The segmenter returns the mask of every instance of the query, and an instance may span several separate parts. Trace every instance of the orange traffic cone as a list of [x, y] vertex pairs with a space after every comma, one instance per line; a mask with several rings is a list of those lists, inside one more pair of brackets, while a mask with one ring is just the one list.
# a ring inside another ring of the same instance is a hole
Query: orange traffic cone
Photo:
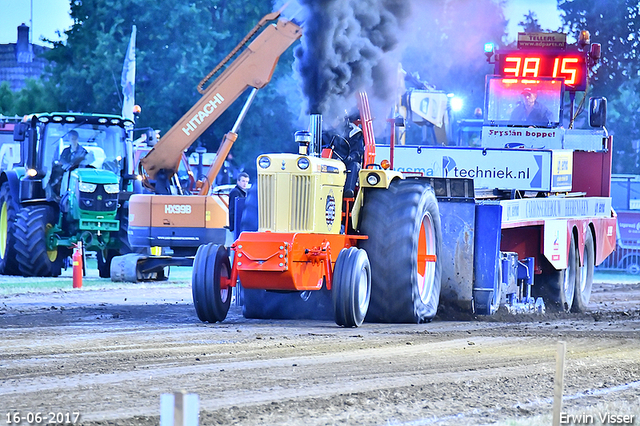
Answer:
[[82, 288], [83, 270], [82, 245], [82, 241], [79, 241], [75, 247], [72, 257], [73, 264], [72, 268], [73, 276], [73, 288]]

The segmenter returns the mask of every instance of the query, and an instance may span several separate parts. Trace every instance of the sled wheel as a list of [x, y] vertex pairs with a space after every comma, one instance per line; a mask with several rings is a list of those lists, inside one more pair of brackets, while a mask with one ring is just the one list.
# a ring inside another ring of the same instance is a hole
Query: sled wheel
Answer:
[[223, 321], [226, 317], [231, 303], [231, 288], [228, 281], [231, 274], [231, 268], [228, 253], [224, 246], [210, 243], [199, 247], [195, 256], [192, 277], [192, 294], [197, 315], [201, 321], [213, 323]]
[[539, 276], [540, 285], [534, 285], [532, 289], [538, 289], [534, 292], [536, 296], [541, 296], [545, 302], [546, 308], [553, 312], [569, 312], [573, 304], [576, 285], [576, 279], [578, 260], [578, 252], [576, 246], [575, 238], [572, 233], [570, 241], [567, 262], [567, 268], [562, 270], [557, 270], [551, 265], [547, 263], [547, 268], [543, 270], [543, 274]]
[[370, 300], [371, 286], [371, 270], [367, 254], [364, 250], [353, 247], [341, 249], [336, 262], [333, 276], [332, 297], [336, 324], [341, 326], [350, 327], [357, 327], [361, 325], [366, 315]]
[[573, 304], [571, 308], [572, 312], [586, 312], [591, 294], [594, 274], [595, 260], [595, 250], [593, 237], [591, 232], [589, 229], [586, 235], [583, 253], [583, 261], [577, 272], [576, 287]]

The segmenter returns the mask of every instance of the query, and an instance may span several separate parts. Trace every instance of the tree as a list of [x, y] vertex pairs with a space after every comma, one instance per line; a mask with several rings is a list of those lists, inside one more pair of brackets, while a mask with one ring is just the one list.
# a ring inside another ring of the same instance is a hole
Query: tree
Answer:
[[539, 32], [544, 31], [538, 21], [536, 14], [530, 10], [527, 15], [524, 16], [524, 20], [519, 22], [518, 24], [523, 30], [523, 32]]
[[0, 85], [0, 114], [7, 115], [14, 115], [14, 93], [11, 91], [9, 83], [7, 81], [3, 81]]
[[[106, 0], [98, 2], [71, 0], [71, 14], [75, 24], [66, 32], [67, 42], [56, 42], [46, 57], [54, 64], [48, 71], [46, 88], [57, 100], [60, 109], [86, 112], [121, 113], [120, 80], [123, 61], [133, 24], [137, 25], [136, 56], [136, 102], [143, 108], [137, 126], [158, 128], [164, 134], [201, 96], [196, 89], [198, 82], [236, 46], [262, 16], [272, 11], [268, 1], [250, 2], [238, 0], [196, 0], [188, 2], [137, 0]], [[256, 147], [268, 146], [269, 142], [282, 140], [280, 132], [268, 133], [264, 129], [288, 129], [293, 121], [286, 107], [274, 116], [252, 112], [243, 126], [243, 131], [253, 126], [264, 130], [253, 132], [251, 142], [245, 136], [233, 149], [236, 158], [246, 157], [249, 163], [259, 152]], [[237, 101], [200, 139], [211, 153], [216, 150], [224, 134], [231, 129], [241, 105]], [[268, 86], [257, 95], [259, 99], [283, 103], [277, 94]], [[291, 51], [281, 57], [278, 69], [290, 69], [293, 58]], [[253, 108], [260, 108], [261, 102], [256, 102]], [[276, 80], [282, 73], [276, 72]]]
[[14, 97], [13, 108], [15, 114], [22, 116], [30, 113], [39, 112], [44, 112], [57, 110], [58, 103], [51, 97], [51, 93], [46, 90], [45, 86], [41, 80], [27, 79], [24, 86]]

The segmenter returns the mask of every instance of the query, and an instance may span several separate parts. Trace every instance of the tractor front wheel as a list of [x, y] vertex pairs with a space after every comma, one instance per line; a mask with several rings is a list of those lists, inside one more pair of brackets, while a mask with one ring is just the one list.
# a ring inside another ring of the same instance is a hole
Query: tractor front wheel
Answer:
[[111, 276], [110, 269], [111, 271], [111, 265], [114, 257], [118, 255], [117, 251], [113, 250], [105, 250], [104, 252], [98, 249], [97, 254], [97, 262], [98, 270], [100, 278], [110, 278]]
[[49, 206], [30, 206], [22, 209], [18, 212], [15, 227], [15, 233], [17, 257], [20, 273], [24, 276], [57, 277], [61, 274], [62, 258], [59, 254], [57, 247], [48, 247], [47, 241], [49, 237], [49, 230], [55, 226], [56, 220], [55, 211]]
[[198, 248], [194, 261], [192, 276], [192, 294], [197, 315], [201, 321], [210, 323], [221, 322], [226, 318], [230, 306], [232, 289], [227, 283], [231, 273], [229, 254], [224, 246], [210, 243]]
[[333, 275], [332, 296], [336, 323], [341, 326], [348, 327], [357, 327], [361, 325], [366, 315], [370, 301], [371, 287], [371, 270], [367, 253], [361, 249], [350, 247], [341, 250], [336, 261]]

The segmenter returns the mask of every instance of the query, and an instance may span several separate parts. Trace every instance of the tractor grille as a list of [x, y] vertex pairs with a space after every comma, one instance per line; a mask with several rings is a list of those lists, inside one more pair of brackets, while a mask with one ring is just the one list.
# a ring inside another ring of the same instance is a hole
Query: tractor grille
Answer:
[[291, 194], [290, 231], [306, 231], [310, 230], [311, 202], [312, 195], [311, 192], [311, 180], [310, 176], [299, 176], [293, 175], [291, 182]]
[[[310, 176], [305, 176], [285, 174], [260, 174], [258, 181], [259, 203], [259, 225], [261, 230], [267, 230], [281, 232], [311, 231], [313, 194]], [[277, 193], [276, 187], [289, 189], [289, 193]], [[289, 223], [284, 222], [287, 212], [289, 217]], [[286, 225], [289, 229], [283, 229]]]
[[276, 225], [275, 223], [276, 213], [275, 209], [276, 205], [275, 195], [276, 181], [276, 176], [272, 174], [263, 174], [258, 176], [258, 195], [259, 217], [259, 225], [260, 229], [271, 230], [275, 230]]
[[90, 193], [83, 192], [79, 192], [79, 205], [82, 210], [103, 212], [112, 212], [117, 210], [118, 200], [118, 193], [112, 194], [106, 193], [104, 186], [99, 184], [94, 192]]

